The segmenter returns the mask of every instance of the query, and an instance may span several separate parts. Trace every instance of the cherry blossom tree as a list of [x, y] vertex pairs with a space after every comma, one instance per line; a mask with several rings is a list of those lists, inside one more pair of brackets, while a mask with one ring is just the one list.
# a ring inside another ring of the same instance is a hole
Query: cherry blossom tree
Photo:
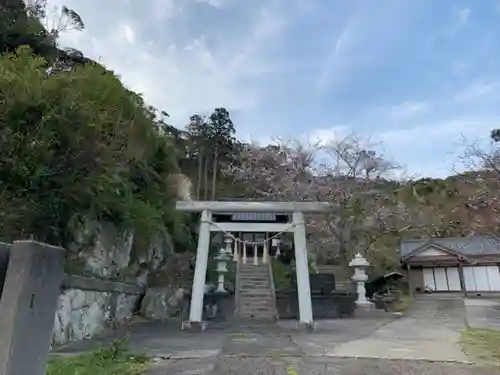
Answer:
[[237, 174], [239, 179], [244, 180], [251, 197], [275, 200], [318, 200], [330, 203], [330, 213], [313, 215], [308, 218], [309, 242], [321, 261], [345, 261], [357, 251], [368, 253], [381, 238], [381, 233], [392, 233], [398, 229], [395, 221], [390, 220], [394, 215], [392, 197], [387, 186], [393, 184], [383, 178], [398, 168], [396, 164], [389, 161], [362, 139], [352, 135], [322, 145], [303, 142], [278, 140], [275, 144], [262, 147], [255, 145], [248, 146]]
[[465, 149], [463, 154], [460, 159], [463, 166], [470, 171], [462, 174], [460, 190], [461, 194], [464, 199], [463, 206], [456, 209], [457, 215], [466, 216], [469, 222], [469, 232], [474, 233], [487, 233], [498, 232], [500, 228], [500, 148], [499, 142], [500, 140], [500, 130], [493, 130], [490, 135], [490, 142], [479, 141], [471, 142], [464, 140]]

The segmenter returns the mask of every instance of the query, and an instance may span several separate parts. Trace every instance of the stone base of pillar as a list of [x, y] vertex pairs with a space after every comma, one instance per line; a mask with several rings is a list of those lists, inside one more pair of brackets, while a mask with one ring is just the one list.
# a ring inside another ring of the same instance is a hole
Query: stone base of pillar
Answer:
[[304, 322], [298, 321], [297, 323], [297, 327], [298, 331], [305, 332], [310, 332], [315, 330], [315, 323], [314, 321], [309, 323], [308, 322]]
[[364, 301], [355, 301], [356, 307], [357, 310], [361, 310], [368, 311], [375, 310], [375, 304], [370, 301], [366, 300]]
[[183, 321], [181, 326], [181, 330], [183, 331], [190, 332], [200, 332], [205, 331], [207, 323], [202, 321], [202, 322]]

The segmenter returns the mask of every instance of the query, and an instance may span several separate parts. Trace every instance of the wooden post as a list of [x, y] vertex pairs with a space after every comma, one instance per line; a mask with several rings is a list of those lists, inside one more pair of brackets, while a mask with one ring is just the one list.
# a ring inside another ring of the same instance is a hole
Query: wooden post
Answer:
[[464, 297], [465, 298], [467, 298], [467, 292], [464, 275], [463, 268], [463, 260], [460, 258], [458, 258], [459, 277], [460, 278], [461, 290]]
[[267, 264], [268, 262], [268, 248], [267, 239], [265, 243], [264, 241], [263, 250], [263, 264]]
[[247, 246], [246, 242], [243, 242], [242, 247], [243, 245], [243, 251], [242, 258], [243, 264], [246, 264], [247, 262]]
[[407, 263], [407, 276], [408, 282], [409, 294], [410, 298], [413, 298], [414, 292], [414, 291], [411, 279], [411, 264]]

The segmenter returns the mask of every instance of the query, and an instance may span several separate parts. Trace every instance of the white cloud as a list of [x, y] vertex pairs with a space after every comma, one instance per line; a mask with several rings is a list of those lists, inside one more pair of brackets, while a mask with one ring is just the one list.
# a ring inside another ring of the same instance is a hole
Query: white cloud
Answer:
[[493, 95], [498, 96], [500, 90], [500, 86], [499, 82], [495, 81], [490, 81], [486, 82], [483, 81], [473, 82], [458, 92], [452, 99], [458, 103], [469, 102], [487, 97], [489, 97]]
[[452, 18], [451, 23], [445, 26], [441, 33], [438, 33], [435, 37], [436, 40], [442, 37], [449, 39], [455, 38], [460, 31], [467, 25], [470, 17], [471, 12], [470, 8], [459, 8], [461, 9], [454, 8], [451, 13]]
[[339, 125], [329, 128], [322, 128], [314, 130], [313, 132], [305, 136], [309, 142], [323, 146], [327, 145], [328, 143], [337, 141], [342, 139], [352, 133], [352, 128], [344, 125]]
[[384, 131], [366, 132], [356, 132], [354, 127], [343, 125], [319, 129], [313, 132], [310, 137], [312, 142], [318, 141], [322, 146], [331, 141], [339, 140], [348, 135], [355, 134], [372, 147], [377, 149], [388, 158], [406, 166], [405, 172], [414, 177], [444, 177], [454, 173], [456, 167], [460, 168], [459, 161], [459, 156], [463, 149], [464, 142], [475, 142], [477, 137], [489, 133], [493, 128], [497, 128], [500, 123], [500, 115], [499, 117], [471, 118], [460, 118], [430, 122], [417, 126], [406, 128], [400, 128]]
[[[61, 45], [78, 48], [90, 57], [104, 63], [108, 68], [117, 72], [128, 87], [144, 95], [147, 102], [162, 110], [166, 110], [172, 117], [172, 122], [177, 125], [183, 125], [191, 114], [198, 112], [207, 112], [222, 105], [232, 111], [258, 108], [261, 98], [269, 88], [265, 81], [259, 78], [273, 67], [273, 61], [268, 59], [265, 49], [273, 43], [287, 24], [285, 13], [266, 7], [255, 9], [255, 17], [250, 19], [251, 24], [240, 29], [234, 28], [231, 33], [199, 35], [183, 42], [171, 34], [169, 41], [151, 39], [147, 43], [141, 39], [138, 31], [154, 23], [160, 17], [180, 16], [189, 9], [180, 7], [181, 0], [151, 0], [149, 4], [151, 13], [146, 13], [146, 18], [134, 18], [135, 28], [124, 20], [129, 18], [118, 10], [109, 24], [103, 25], [94, 21], [94, 8], [90, 2], [87, 7], [73, 7], [80, 14], [86, 23], [85, 31], [62, 34]], [[211, 1], [213, 7], [224, 3]], [[51, 0], [52, 4], [60, 0]]]
[[183, 14], [183, 9], [180, 4], [180, 0], [152, 0], [151, 12], [152, 18], [158, 21], [162, 21], [175, 18]]
[[428, 102], [420, 101], [407, 101], [400, 104], [395, 105], [391, 106], [385, 106], [376, 108], [375, 111], [385, 115], [393, 121], [400, 121], [405, 120], [412, 119], [425, 114], [428, 113], [431, 107]]
[[325, 89], [331, 84], [332, 75], [340, 69], [340, 66], [343, 62], [342, 55], [348, 51], [344, 51], [349, 48], [349, 44], [352, 40], [353, 36], [353, 28], [351, 24], [348, 24], [337, 37], [330, 52], [323, 63], [316, 83], [316, 94], [322, 94]]
[[474, 118], [459, 118], [447, 120], [438, 120], [414, 127], [401, 129], [388, 130], [375, 135], [388, 146], [408, 147], [412, 146], [416, 148], [422, 145], [434, 144], [438, 148], [443, 146], [456, 144], [461, 141], [462, 137], [472, 138], [478, 135], [486, 134], [500, 123], [500, 117], [484, 118], [472, 117]]
[[134, 29], [129, 25], [128, 24], [124, 24], [121, 29], [123, 37], [126, 42], [130, 44], [134, 44], [136, 39]]
[[229, 0], [196, 0], [196, 2], [200, 3], [204, 3], [209, 5], [218, 9], [221, 9], [228, 5]]
[[470, 16], [471, 12], [470, 8], [463, 8], [457, 11], [457, 15], [458, 23], [461, 25], [466, 24]]

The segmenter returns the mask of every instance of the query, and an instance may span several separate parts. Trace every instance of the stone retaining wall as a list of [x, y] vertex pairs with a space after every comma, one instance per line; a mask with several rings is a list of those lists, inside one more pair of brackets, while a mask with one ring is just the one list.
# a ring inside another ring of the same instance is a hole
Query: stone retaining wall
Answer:
[[76, 341], [91, 337], [95, 334], [131, 316], [138, 310], [141, 297], [145, 292], [144, 288], [135, 285], [118, 282], [101, 280], [93, 278], [67, 275], [63, 282], [61, 295], [59, 296], [57, 309], [55, 317], [52, 344], [61, 345], [72, 341]]
[[[328, 294], [312, 294], [311, 297], [313, 313], [313, 319], [331, 319], [349, 317], [354, 314], [356, 296], [354, 293], [344, 292], [332, 292]], [[276, 301], [279, 319], [298, 319], [299, 315], [297, 291], [276, 291]]]

